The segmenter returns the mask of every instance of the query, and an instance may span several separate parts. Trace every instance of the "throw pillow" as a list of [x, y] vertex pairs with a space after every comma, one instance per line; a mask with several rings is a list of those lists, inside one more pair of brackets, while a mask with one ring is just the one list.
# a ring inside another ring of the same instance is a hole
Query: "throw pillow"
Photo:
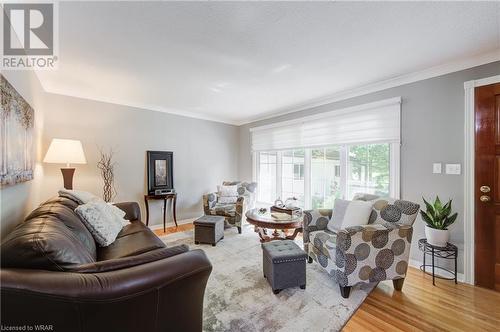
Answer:
[[108, 246], [114, 242], [118, 234], [123, 227], [122, 224], [109, 206], [103, 201], [93, 200], [89, 202], [78, 206], [75, 211], [94, 238], [95, 241], [102, 247]]
[[219, 197], [236, 197], [238, 196], [237, 185], [228, 185], [230, 186], [219, 185], [218, 188], [218, 193]]
[[98, 199], [100, 198], [91, 193], [85, 191], [73, 190], [64, 189], [60, 189], [58, 192], [58, 196], [68, 198], [79, 203], [80, 204], [84, 204], [89, 202], [94, 199]]
[[338, 232], [340, 229], [344, 229], [348, 227], [366, 225], [368, 224], [369, 219], [372, 209], [372, 203], [363, 201], [351, 201], [339, 199], [335, 199], [334, 206], [332, 217], [327, 225], [327, 229], [334, 232]]
[[123, 227], [129, 225], [130, 223], [130, 221], [126, 220], [125, 217], [126, 213], [122, 210], [111, 203], [107, 203], [112, 212], [120, 223], [121, 223]]

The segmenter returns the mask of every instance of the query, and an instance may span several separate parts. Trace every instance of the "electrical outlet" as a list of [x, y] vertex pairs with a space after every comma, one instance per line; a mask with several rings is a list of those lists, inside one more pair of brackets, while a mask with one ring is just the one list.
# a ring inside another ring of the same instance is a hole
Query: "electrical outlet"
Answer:
[[461, 165], [459, 164], [446, 164], [446, 174], [455, 175], [460, 175], [461, 173]]
[[442, 172], [442, 164], [440, 163], [433, 163], [433, 173], [436, 174], [441, 174]]

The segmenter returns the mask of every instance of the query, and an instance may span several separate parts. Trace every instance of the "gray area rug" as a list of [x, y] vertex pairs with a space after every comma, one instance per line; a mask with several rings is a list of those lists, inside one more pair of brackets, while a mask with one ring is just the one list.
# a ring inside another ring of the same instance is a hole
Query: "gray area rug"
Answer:
[[[225, 229], [225, 238], [214, 247], [205, 244], [195, 245], [193, 239], [193, 231], [180, 232], [160, 237], [169, 246], [187, 244], [192, 249], [203, 249], [213, 265], [213, 270], [209, 279], [204, 299], [204, 331], [340, 331], [372, 290], [377, 284], [364, 284], [353, 287], [349, 299], [342, 299], [338, 285], [316, 262], [307, 265], [307, 286], [304, 291], [298, 287], [283, 290], [278, 295], [274, 295], [262, 272], [262, 251], [258, 236], [251, 225], [244, 225], [242, 234], [238, 234], [236, 228]], [[302, 249], [301, 238], [295, 240]]]

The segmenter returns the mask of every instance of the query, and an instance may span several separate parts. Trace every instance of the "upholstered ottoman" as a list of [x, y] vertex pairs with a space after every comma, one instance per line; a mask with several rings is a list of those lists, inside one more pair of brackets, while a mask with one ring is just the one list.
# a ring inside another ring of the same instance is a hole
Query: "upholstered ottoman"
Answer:
[[225, 218], [221, 216], [210, 216], [206, 215], [199, 218], [193, 222], [194, 226], [195, 236], [195, 244], [204, 243], [212, 244], [214, 247], [218, 241], [224, 238], [224, 224]]
[[262, 244], [263, 254], [263, 268], [264, 276], [270, 284], [274, 294], [278, 294], [281, 290], [286, 288], [300, 286], [301, 290], [306, 288], [306, 263], [307, 255], [293, 240], [276, 240]]

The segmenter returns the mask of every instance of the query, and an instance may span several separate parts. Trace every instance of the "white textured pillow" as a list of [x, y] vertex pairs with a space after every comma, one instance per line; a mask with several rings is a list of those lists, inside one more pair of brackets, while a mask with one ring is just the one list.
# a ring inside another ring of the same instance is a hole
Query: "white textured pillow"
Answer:
[[334, 232], [338, 232], [340, 229], [344, 229], [348, 227], [357, 226], [367, 225], [369, 220], [373, 204], [372, 202], [358, 201], [351, 201], [340, 199], [336, 199], [334, 203], [334, 207], [332, 217], [327, 225], [327, 229]]
[[129, 225], [130, 223], [130, 221], [126, 220], [125, 217], [126, 213], [122, 210], [111, 203], [107, 203], [113, 213], [117, 219], [121, 223], [123, 227]]
[[219, 197], [218, 202], [224, 204], [233, 204], [237, 202], [238, 197], [234, 196], [221, 196], [223, 197]]
[[123, 226], [109, 205], [103, 201], [95, 200], [78, 206], [75, 211], [79, 216], [84, 224], [92, 235], [97, 243], [102, 247], [108, 246], [114, 242], [118, 234], [122, 230]]
[[219, 197], [237, 197], [238, 195], [237, 189], [237, 185], [223, 186], [225, 185], [219, 185], [218, 188], [218, 193]]
[[92, 200], [96, 199], [100, 199], [100, 198], [91, 193], [85, 191], [73, 190], [64, 189], [60, 189], [58, 192], [59, 196], [68, 198], [78, 202], [78, 203], [83, 204], [90, 202]]

